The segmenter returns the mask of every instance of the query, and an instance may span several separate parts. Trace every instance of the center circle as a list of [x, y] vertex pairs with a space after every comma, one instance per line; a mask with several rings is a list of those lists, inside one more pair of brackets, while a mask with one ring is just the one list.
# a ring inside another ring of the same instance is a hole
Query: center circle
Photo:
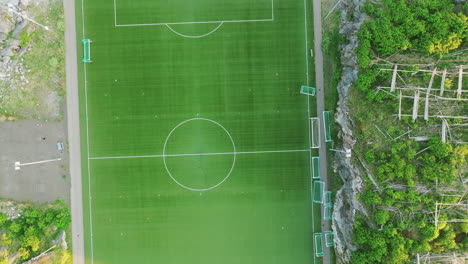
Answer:
[[163, 153], [163, 160], [166, 171], [175, 183], [184, 188], [193, 191], [206, 191], [217, 187], [226, 181], [231, 174], [235, 166], [236, 158], [236, 147], [231, 135], [221, 124], [212, 120], [204, 118], [194, 118], [182, 122], [172, 129], [164, 142]]

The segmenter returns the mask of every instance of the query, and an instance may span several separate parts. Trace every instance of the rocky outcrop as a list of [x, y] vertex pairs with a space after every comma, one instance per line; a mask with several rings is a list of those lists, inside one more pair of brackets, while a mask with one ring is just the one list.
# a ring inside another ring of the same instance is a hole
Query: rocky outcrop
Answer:
[[51, 242], [52, 245], [56, 245], [63, 248], [63, 249], [67, 250], [68, 248], [68, 246], [66, 240], [66, 235], [65, 231], [62, 230], [59, 234], [56, 239]]
[[22, 5], [20, 0], [0, 0], [0, 62], [9, 61], [11, 56], [15, 55], [15, 50], [17, 50], [20, 43], [19, 39], [21, 34], [28, 23], [28, 21], [20, 16], [14, 15], [9, 11], [10, 9], [16, 11], [20, 10], [18, 6]]
[[13, 220], [21, 216], [22, 210], [20, 206], [9, 200], [1, 200], [0, 203], [0, 213], [3, 213], [7, 215], [8, 219], [9, 220]]
[[[352, 242], [352, 234], [355, 216], [358, 211], [365, 216], [369, 215], [363, 205], [356, 199], [357, 195], [362, 189], [362, 172], [352, 163], [352, 159], [346, 157], [344, 153], [337, 152], [334, 166], [334, 170], [340, 177], [344, 183], [341, 189], [337, 192], [333, 215], [332, 227], [334, 231], [337, 257], [337, 263], [351, 263], [351, 253], [357, 249]], [[350, 87], [353, 85], [357, 78], [358, 72], [357, 58], [354, 52], [358, 45], [357, 33], [361, 25], [365, 19], [365, 15], [361, 13], [360, 8], [364, 5], [364, 0], [343, 0], [340, 6], [341, 14], [340, 34], [345, 35], [349, 43], [342, 46], [341, 62], [343, 67], [341, 79], [337, 87], [339, 98], [337, 112], [334, 118], [341, 128], [339, 136], [343, 141], [343, 149], [352, 149], [356, 141], [353, 136], [352, 127], [355, 125], [349, 115], [349, 109], [347, 102]], [[353, 20], [349, 21], [350, 16]]]

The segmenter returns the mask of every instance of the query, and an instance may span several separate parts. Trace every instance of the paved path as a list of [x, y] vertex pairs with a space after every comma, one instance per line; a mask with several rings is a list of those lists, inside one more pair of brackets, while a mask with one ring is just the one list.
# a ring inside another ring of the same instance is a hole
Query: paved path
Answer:
[[80, 137], [79, 108], [78, 75], [76, 51], [77, 51], [76, 42], [75, 9], [74, 0], [64, 0], [64, 8], [66, 28], [65, 33], [66, 55], [66, 77], [67, 99], [68, 132], [70, 167], [71, 187], [71, 205], [72, 227], [72, 234], [73, 254], [74, 264], [84, 264], [83, 213], [82, 195], [81, 166]]
[[[322, 31], [321, 0], [313, 0], [314, 36], [314, 42], [315, 46], [314, 53], [315, 63], [316, 85], [317, 91], [316, 95], [317, 105], [317, 114], [320, 120], [319, 125], [319, 129], [322, 131], [320, 139], [320, 147], [319, 151], [320, 161], [320, 170], [321, 180], [325, 182], [326, 189], [328, 186], [327, 163], [327, 154], [323, 118], [323, 111], [325, 110], [324, 89], [323, 59], [323, 55], [321, 47], [322, 39]], [[330, 248], [325, 247], [325, 241], [323, 238], [324, 250], [323, 264], [327, 264], [331, 263], [330, 252]], [[330, 230], [330, 220], [323, 220], [324, 212], [322, 207], [322, 213], [321, 217], [322, 221], [321, 227], [323, 232]]]

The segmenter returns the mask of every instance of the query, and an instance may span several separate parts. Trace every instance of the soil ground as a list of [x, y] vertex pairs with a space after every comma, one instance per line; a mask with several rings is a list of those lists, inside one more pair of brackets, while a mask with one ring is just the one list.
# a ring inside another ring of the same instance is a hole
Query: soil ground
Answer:
[[[0, 197], [23, 201], [49, 202], [58, 199], [65, 200], [68, 204], [70, 200], [69, 194], [70, 192], [70, 179], [68, 171], [67, 148], [65, 133], [65, 122], [45, 122], [34, 120], [19, 120], [15, 121], [0, 122]], [[63, 160], [48, 163], [26, 166], [21, 167], [21, 170], [15, 172], [14, 163], [18, 161], [25, 163], [51, 159], [61, 158]], [[59, 152], [57, 148], [57, 142], [64, 142], [65, 148], [64, 152]]]

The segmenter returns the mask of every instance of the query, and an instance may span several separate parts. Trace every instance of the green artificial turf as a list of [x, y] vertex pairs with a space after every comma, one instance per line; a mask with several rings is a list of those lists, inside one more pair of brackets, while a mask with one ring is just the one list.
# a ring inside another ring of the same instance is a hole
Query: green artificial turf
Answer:
[[[315, 109], [314, 100], [300, 94], [300, 85], [313, 85], [313, 58], [307, 56], [312, 45], [311, 5], [301, 0], [289, 1], [250, 0], [230, 1], [201, 0], [147, 1], [116, 0], [115, 14], [113, 1], [83, 0], [77, 2], [78, 42], [83, 38], [91, 39], [91, 62], [80, 65], [80, 107], [82, 131], [86, 263], [149, 263], [180, 264], [184, 263], [229, 264], [314, 263], [313, 233], [321, 231], [313, 228], [309, 139], [309, 108]], [[114, 26], [124, 24], [161, 23], [271, 19], [274, 7], [274, 21], [240, 22], [135, 26]], [[183, 36], [202, 36], [214, 30], [212, 34], [197, 38]], [[84, 55], [80, 41], [79, 57]], [[321, 215], [315, 215], [315, 226]], [[306, 37], [305, 18], [308, 24]]]
[[165, 1], [143, 0], [136, 1], [134, 0], [115, 0], [116, 21], [118, 25], [129, 24], [148, 24], [153, 23], [157, 24], [170, 23], [193, 22], [225, 21], [248, 20], [257, 20], [272, 19], [274, 4], [272, 0], [205, 0], [197, 1], [177, 0]]

